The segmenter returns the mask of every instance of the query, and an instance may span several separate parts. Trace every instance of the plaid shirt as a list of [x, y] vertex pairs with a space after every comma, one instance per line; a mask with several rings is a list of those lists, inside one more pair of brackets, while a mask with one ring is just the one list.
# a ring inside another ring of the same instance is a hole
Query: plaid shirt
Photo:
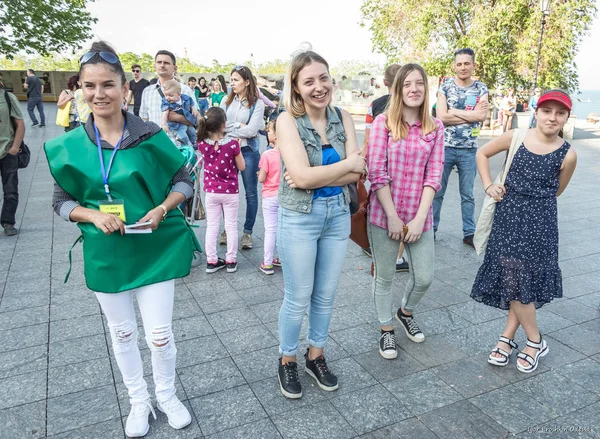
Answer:
[[[393, 140], [390, 133], [386, 127], [386, 115], [383, 114], [375, 118], [371, 128], [367, 155], [368, 177], [370, 184], [369, 220], [371, 224], [387, 229], [387, 217], [375, 192], [386, 185], [390, 186], [391, 195], [399, 217], [405, 224], [413, 220], [418, 211], [424, 187], [430, 185], [436, 192], [442, 187], [440, 183], [444, 165], [444, 126], [440, 120], [434, 119], [438, 129], [426, 135], [422, 134], [420, 121], [411, 125], [406, 139]], [[423, 231], [429, 231], [432, 227], [432, 211], [430, 207]]]
[[[161, 91], [160, 78], [158, 83], [149, 85], [143, 90], [139, 115], [142, 119], [151, 121], [158, 125], [159, 127], [162, 126], [162, 112], [161, 108], [162, 102], [162, 98], [159, 92], [160, 87]], [[192, 98], [192, 107], [198, 109], [194, 93], [190, 88], [190, 87], [184, 84], [181, 84], [181, 93], [187, 95]]]

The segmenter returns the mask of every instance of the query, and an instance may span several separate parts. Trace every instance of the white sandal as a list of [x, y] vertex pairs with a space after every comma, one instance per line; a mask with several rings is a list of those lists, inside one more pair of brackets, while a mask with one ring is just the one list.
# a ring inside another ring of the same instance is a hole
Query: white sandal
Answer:
[[517, 369], [524, 373], [530, 373], [536, 370], [538, 366], [539, 358], [545, 356], [548, 352], [548, 348], [545, 340], [543, 340], [540, 333], [540, 342], [536, 343], [528, 339], [526, 344], [527, 346], [538, 350], [534, 358], [522, 352], [517, 355], [518, 358], [523, 360], [530, 364], [528, 366], [524, 366], [517, 361]]
[[[503, 342], [511, 347], [510, 351], [508, 352], [498, 347], [494, 348], [491, 352], [488, 358], [488, 363], [497, 366], [506, 366], [509, 362], [509, 358], [512, 353], [513, 349], [517, 349], [518, 345], [513, 340], [503, 336], [499, 336], [499, 342]], [[493, 353], [500, 354], [503, 358], [499, 358], [492, 355]]]

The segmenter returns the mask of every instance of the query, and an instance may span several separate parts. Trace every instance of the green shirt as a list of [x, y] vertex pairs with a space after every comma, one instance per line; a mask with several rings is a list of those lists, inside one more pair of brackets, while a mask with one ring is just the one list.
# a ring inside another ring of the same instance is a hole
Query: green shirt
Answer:
[[217, 93], [212, 93], [210, 96], [210, 97], [212, 104], [213, 107], [217, 107], [221, 105], [220, 104], [223, 98], [226, 94], [225, 92], [221, 92]]
[[[12, 93], [4, 92], [0, 92], [0, 159], [3, 159], [12, 145], [12, 143], [14, 136], [14, 132], [10, 118], [11, 117], [19, 120], [23, 120], [23, 117], [18, 99]], [[8, 107], [4, 93], [8, 93], [8, 96], [11, 100], [11, 113], [9, 118]]]

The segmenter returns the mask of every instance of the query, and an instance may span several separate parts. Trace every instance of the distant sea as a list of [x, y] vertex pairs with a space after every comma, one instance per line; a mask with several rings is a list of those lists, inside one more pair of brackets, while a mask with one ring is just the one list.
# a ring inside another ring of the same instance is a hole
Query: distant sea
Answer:
[[591, 113], [595, 113], [600, 115], [600, 90], [580, 90], [580, 94], [574, 92], [571, 96], [573, 103], [573, 108], [572, 113], [579, 119], [585, 119]]

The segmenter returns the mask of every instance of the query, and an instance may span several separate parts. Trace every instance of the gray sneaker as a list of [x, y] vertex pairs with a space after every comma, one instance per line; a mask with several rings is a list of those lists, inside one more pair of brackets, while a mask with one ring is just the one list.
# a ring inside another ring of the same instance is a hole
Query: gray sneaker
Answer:
[[242, 248], [243, 249], [252, 249], [253, 245], [252, 236], [251, 234], [244, 233], [241, 240]]
[[227, 245], [227, 236], [226, 231], [223, 231], [220, 236], [219, 240], [219, 244], [222, 245]]
[[18, 234], [18, 230], [11, 224], [4, 224], [3, 226], [5, 234], [5, 235], [9, 236], [13, 236]]

